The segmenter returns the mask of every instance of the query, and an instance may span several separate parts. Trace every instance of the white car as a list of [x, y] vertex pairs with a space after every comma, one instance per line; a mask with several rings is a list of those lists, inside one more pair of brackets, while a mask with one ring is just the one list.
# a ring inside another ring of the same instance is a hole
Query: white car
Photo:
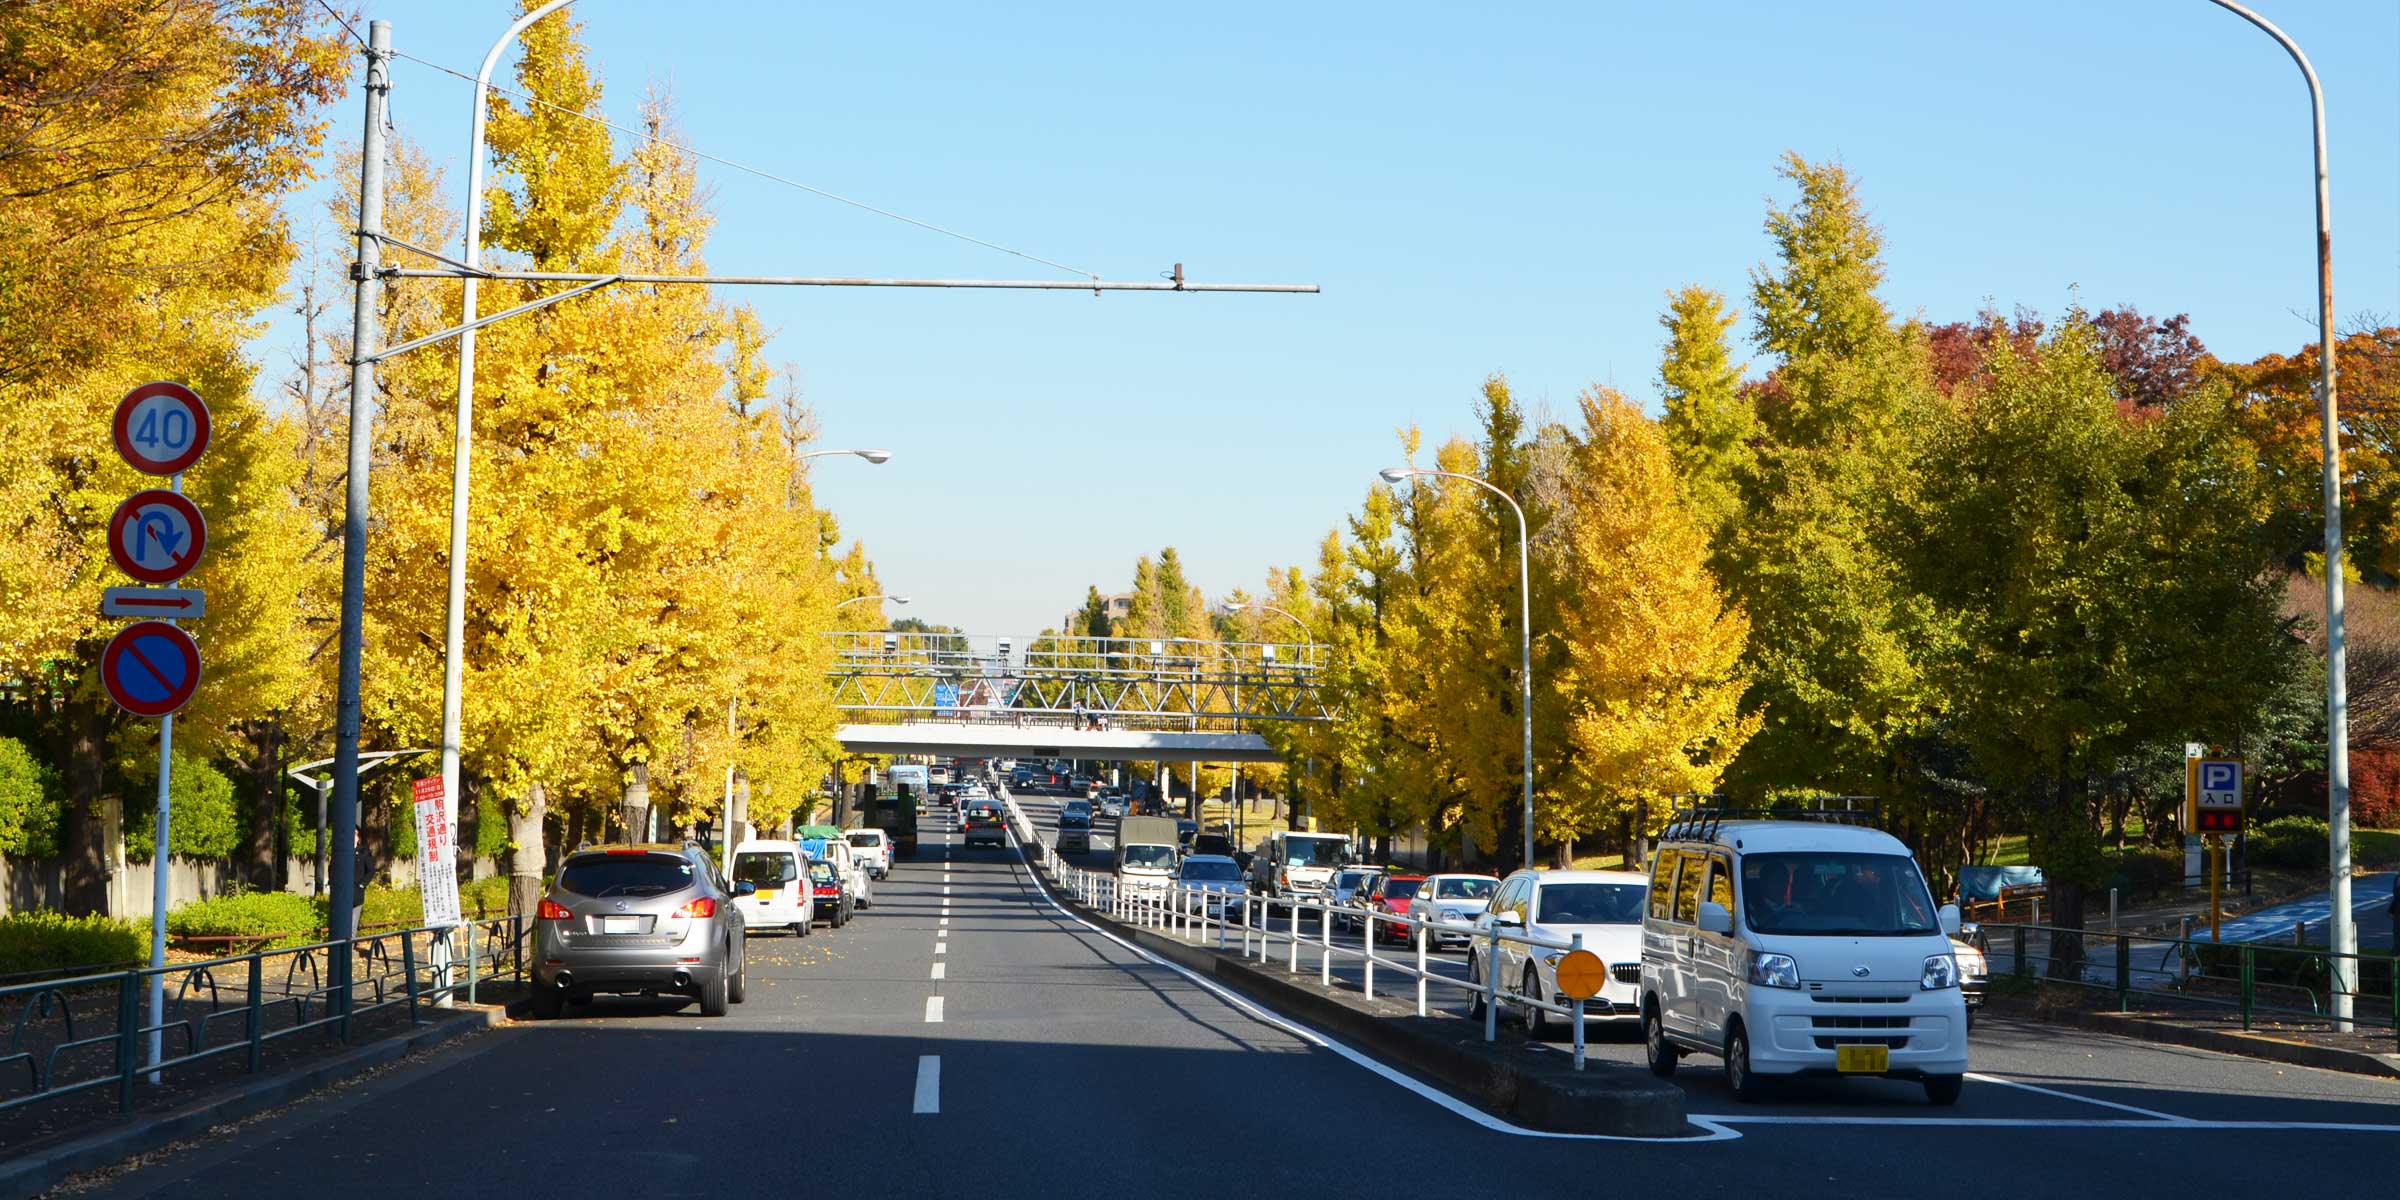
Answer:
[[1482, 874], [1444, 873], [1427, 876], [1410, 900], [1408, 912], [1411, 917], [1428, 922], [1429, 943], [1436, 947], [1449, 944], [1465, 944], [1471, 940], [1478, 919], [1486, 910], [1500, 882], [1496, 877]]
[[864, 910], [872, 907], [871, 878], [862, 861], [845, 838], [829, 836], [821, 839], [823, 851], [819, 857], [833, 865], [843, 876], [854, 899], [855, 909]]
[[780, 926], [796, 936], [808, 937], [815, 919], [812, 889], [805, 880], [805, 854], [797, 841], [753, 840], [737, 844], [732, 862], [732, 880], [752, 884], [756, 890], [749, 895], [736, 895], [732, 902], [753, 934]]
[[881, 880], [888, 877], [892, 864], [892, 847], [887, 833], [881, 828], [866, 828], [846, 831], [845, 838], [853, 852], [873, 879]]
[[1669, 823], [1654, 861], [1643, 928], [1641, 1014], [1650, 1070], [1671, 1076], [1681, 1055], [1696, 1052], [1721, 1055], [1736, 1100], [1758, 1099], [1764, 1077], [1805, 1074], [1885, 1076], [1920, 1080], [1931, 1104], [1955, 1104], [1968, 1068], [1968, 1014], [1951, 937], [1961, 926], [1956, 905], [1937, 907], [1912, 855], [1899, 840], [1878, 830], [1824, 820], [1751, 820], [1695, 811]]
[[[1502, 882], [1476, 926], [1479, 937], [1470, 944], [1469, 980], [1478, 984], [1496, 977], [1503, 995], [1529, 996], [1566, 1008], [1573, 1004], [1559, 989], [1555, 965], [1568, 951], [1508, 941], [1508, 934], [1565, 942], [1581, 937], [1583, 947], [1606, 964], [1609, 976], [1601, 991], [1585, 1002], [1585, 1021], [1635, 1021], [1639, 1016], [1642, 928], [1649, 880], [1639, 873], [1618, 871], [1517, 871]], [[1519, 1004], [1528, 1034], [1546, 1036], [1559, 1017], [1544, 1008]], [[1493, 968], [1491, 943], [1481, 936], [1497, 926], [1502, 931]], [[1474, 1016], [1482, 1017], [1483, 1000], [1474, 1000]]]

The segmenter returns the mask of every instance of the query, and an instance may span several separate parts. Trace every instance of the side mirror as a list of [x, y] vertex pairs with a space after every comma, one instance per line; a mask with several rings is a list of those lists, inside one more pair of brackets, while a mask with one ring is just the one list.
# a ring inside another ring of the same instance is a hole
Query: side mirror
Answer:
[[1719, 935], [1730, 935], [1733, 930], [1732, 914], [1724, 905], [1712, 902], [1702, 902], [1698, 914], [1698, 926], [1702, 931]]
[[1955, 904], [1945, 904], [1939, 911], [1939, 922], [1944, 935], [1956, 936], [1962, 930], [1962, 919], [1960, 907]]
[[1505, 910], [1490, 914], [1490, 923], [1496, 926], [1516, 927], [1521, 928], [1524, 924], [1523, 918], [1513, 911]]
[[748, 881], [738, 881], [733, 884], [733, 894], [736, 898], [754, 895], [757, 890], [755, 883]]

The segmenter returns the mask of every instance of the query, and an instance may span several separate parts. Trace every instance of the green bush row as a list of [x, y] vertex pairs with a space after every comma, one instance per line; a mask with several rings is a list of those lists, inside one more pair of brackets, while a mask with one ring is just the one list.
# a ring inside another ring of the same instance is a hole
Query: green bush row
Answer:
[[2247, 837], [2248, 860], [2252, 866], [2293, 869], [2323, 868], [2328, 858], [2329, 826], [2325, 819], [2310, 816], [2293, 815], [2276, 818], [2256, 826]]
[[132, 922], [103, 916], [69, 917], [49, 910], [0, 916], [0, 975], [114, 965], [146, 960], [148, 952], [148, 932]]

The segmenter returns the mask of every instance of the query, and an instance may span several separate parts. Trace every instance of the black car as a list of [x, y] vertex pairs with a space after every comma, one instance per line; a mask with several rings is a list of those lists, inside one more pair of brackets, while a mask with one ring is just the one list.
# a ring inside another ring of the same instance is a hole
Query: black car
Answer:
[[1067, 809], [1061, 812], [1057, 820], [1056, 850], [1061, 851], [1089, 852], [1092, 821], [1088, 812]]
[[1198, 833], [1198, 822], [1190, 819], [1177, 819], [1177, 832], [1179, 848], [1188, 853], [1192, 851], [1194, 840]]
[[840, 872], [832, 863], [819, 859], [810, 859], [806, 868], [813, 894], [814, 919], [838, 929], [848, 923], [855, 911], [855, 900]]

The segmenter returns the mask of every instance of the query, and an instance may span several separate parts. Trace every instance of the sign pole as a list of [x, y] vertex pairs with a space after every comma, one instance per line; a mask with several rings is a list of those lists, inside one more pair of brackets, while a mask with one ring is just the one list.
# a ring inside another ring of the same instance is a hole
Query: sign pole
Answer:
[[[150, 1032], [148, 1042], [150, 1073], [147, 1081], [154, 1085], [161, 1081], [157, 1068], [163, 1057], [164, 993], [164, 959], [167, 911], [169, 904], [169, 863], [170, 857], [172, 749], [174, 714], [170, 712], [160, 717], [153, 855], [153, 880], [148, 1017]], [[170, 478], [170, 489], [179, 495], [183, 489], [180, 472]]]
[[2221, 889], [2224, 848], [2221, 834], [2209, 833], [2205, 837], [2207, 867], [2209, 882], [2209, 909], [2211, 942], [2215, 943], [2221, 941]]

